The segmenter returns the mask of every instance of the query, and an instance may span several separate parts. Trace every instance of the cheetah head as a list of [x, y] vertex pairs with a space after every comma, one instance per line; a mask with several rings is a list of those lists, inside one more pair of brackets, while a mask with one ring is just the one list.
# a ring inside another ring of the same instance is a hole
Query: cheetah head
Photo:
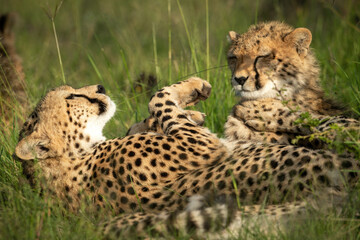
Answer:
[[38, 104], [21, 129], [18, 143], [15, 150], [15, 155], [19, 158], [23, 160], [55, 158], [66, 155], [71, 158], [76, 158], [90, 151], [93, 146], [98, 143], [105, 140], [102, 131], [105, 124], [114, 114], [116, 107], [109, 97], [105, 93], [105, 89], [100, 85], [94, 85], [77, 89], [67, 86], [62, 86], [49, 91]]
[[237, 94], [243, 101], [264, 98], [280, 98], [280, 95], [289, 98], [300, 89], [306, 87], [315, 89], [319, 87], [317, 82], [319, 72], [316, 60], [309, 48], [312, 38], [311, 32], [305, 28], [299, 28], [295, 29], [283, 23], [277, 22], [269, 22], [251, 26], [247, 32], [240, 35], [230, 30], [228, 37], [230, 42], [230, 48], [227, 56], [229, 66], [232, 72], [232, 84]]

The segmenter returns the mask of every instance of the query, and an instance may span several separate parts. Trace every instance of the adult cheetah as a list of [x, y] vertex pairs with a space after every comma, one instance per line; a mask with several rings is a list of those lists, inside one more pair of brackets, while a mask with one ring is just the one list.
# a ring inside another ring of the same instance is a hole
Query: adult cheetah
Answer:
[[[328, 151], [312, 150], [294, 146], [276, 145], [247, 142], [240, 143], [231, 150], [218, 138], [206, 128], [198, 125], [190, 119], [183, 108], [204, 100], [210, 95], [211, 85], [200, 78], [191, 78], [160, 90], [149, 101], [149, 112], [158, 123], [163, 133], [146, 132], [109, 140], [102, 135], [102, 129], [115, 112], [115, 105], [105, 93], [105, 89], [100, 85], [74, 89], [68, 86], [63, 86], [50, 91], [39, 103], [24, 125], [20, 133], [20, 138], [14, 153], [23, 165], [24, 172], [33, 183], [40, 178], [41, 186], [60, 198], [72, 210], [77, 210], [82, 199], [91, 198], [93, 205], [102, 208], [110, 207], [114, 213], [130, 213], [142, 211], [151, 215], [143, 221], [150, 223], [155, 219], [152, 214], [164, 211], [170, 212], [184, 209], [190, 196], [211, 194], [230, 196], [236, 199], [243, 205], [280, 203], [304, 199], [315, 191], [340, 191], [347, 185], [353, 186], [358, 180], [358, 174], [352, 170], [359, 170], [358, 162], [350, 159], [341, 158]], [[303, 209], [303, 205], [294, 203], [289, 209]], [[143, 218], [142, 214], [134, 214], [135, 219]], [[35, 175], [35, 168], [41, 171]]]

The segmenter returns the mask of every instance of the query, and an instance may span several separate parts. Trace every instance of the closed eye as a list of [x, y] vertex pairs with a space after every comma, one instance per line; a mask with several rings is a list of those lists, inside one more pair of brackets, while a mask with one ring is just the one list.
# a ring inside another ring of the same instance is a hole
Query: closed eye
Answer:
[[70, 94], [69, 96], [64, 99], [74, 99], [74, 94]]

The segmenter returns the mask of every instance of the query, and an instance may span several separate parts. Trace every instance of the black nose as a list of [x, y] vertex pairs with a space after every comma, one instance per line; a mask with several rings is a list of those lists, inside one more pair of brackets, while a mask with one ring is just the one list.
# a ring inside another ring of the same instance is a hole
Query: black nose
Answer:
[[102, 85], [98, 85], [97, 87], [98, 89], [96, 93], [106, 94], [104, 93], [106, 93], [105, 89]]
[[243, 85], [244, 85], [245, 81], [249, 78], [247, 77], [245, 77], [241, 76], [243, 77], [238, 77], [240, 78], [236, 77], [234, 79], [238, 84]]

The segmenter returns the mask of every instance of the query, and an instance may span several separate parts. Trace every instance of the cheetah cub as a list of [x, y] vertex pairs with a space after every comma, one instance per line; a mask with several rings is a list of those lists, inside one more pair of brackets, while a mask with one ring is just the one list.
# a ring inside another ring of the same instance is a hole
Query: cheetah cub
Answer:
[[[294, 29], [285, 23], [277, 22], [267, 22], [251, 26], [247, 32], [240, 35], [233, 31], [229, 32], [230, 47], [227, 56], [229, 66], [232, 73], [231, 82], [236, 93], [240, 98], [240, 102], [235, 106], [227, 120], [225, 134], [228, 141], [247, 140], [263, 141], [273, 143], [290, 144], [298, 136], [307, 135], [318, 132], [329, 132], [326, 136], [332, 139], [337, 136], [331, 129], [331, 125], [336, 124], [345, 127], [358, 128], [359, 122], [355, 120], [338, 116], [343, 113], [344, 108], [325, 97], [319, 82], [319, 67], [315, 57], [310, 48], [312, 37], [311, 32], [305, 28], [298, 28]], [[317, 139], [309, 142], [306, 138], [298, 142], [312, 148], [322, 148], [326, 145]], [[307, 115], [321, 123], [317, 126], [310, 126]], [[295, 124], [301, 117], [304, 124]]]

